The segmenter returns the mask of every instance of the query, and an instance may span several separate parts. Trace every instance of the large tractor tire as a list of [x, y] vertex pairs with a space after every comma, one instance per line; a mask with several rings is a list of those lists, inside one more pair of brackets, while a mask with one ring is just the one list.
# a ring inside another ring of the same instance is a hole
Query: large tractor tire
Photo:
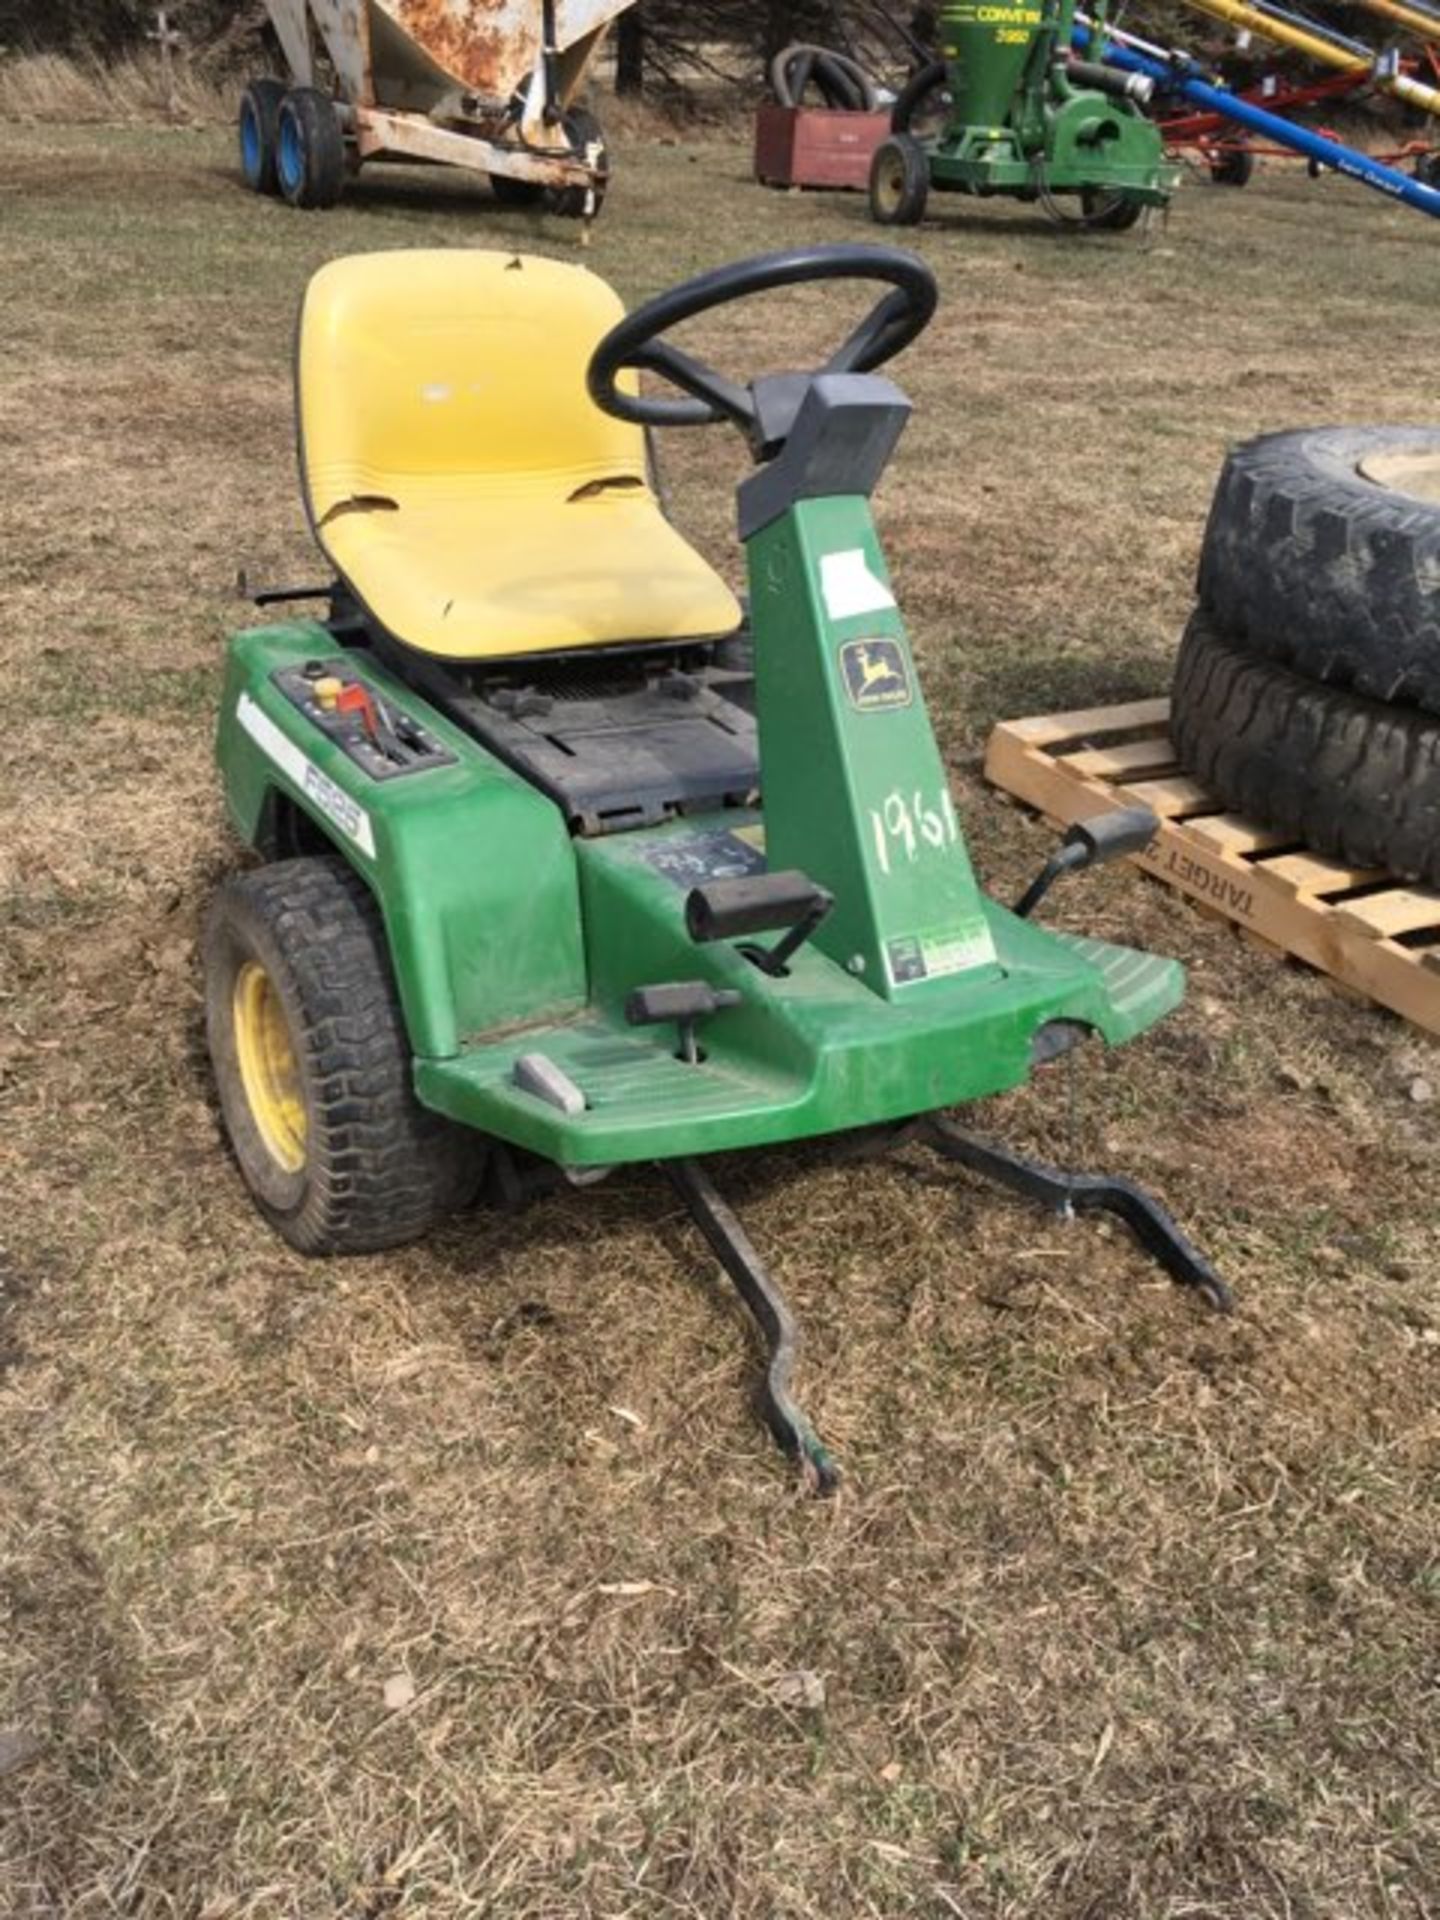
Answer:
[[286, 91], [284, 84], [273, 77], [261, 77], [249, 82], [241, 97], [237, 128], [240, 160], [243, 177], [253, 192], [273, 196], [279, 192], [276, 165], [279, 113]]
[[224, 882], [211, 908], [203, 943], [207, 1032], [224, 1122], [243, 1176], [262, 1212], [290, 1244], [307, 1255], [364, 1252], [411, 1242], [473, 1194], [484, 1166], [480, 1137], [421, 1107], [412, 1090], [412, 1057], [392, 977], [380, 914], [369, 890], [343, 860], [335, 857], [304, 857], [275, 863]]
[[346, 177], [345, 142], [335, 106], [328, 96], [315, 88], [302, 87], [289, 90], [280, 105], [277, 130], [276, 167], [280, 195], [293, 207], [307, 210], [332, 208], [341, 199]]
[[1440, 428], [1365, 427], [1298, 430], [1262, 436], [1235, 449], [1224, 463], [1204, 538], [1198, 580], [1199, 598], [1237, 642], [1310, 678], [1440, 714]]
[[1440, 720], [1311, 681], [1226, 636], [1202, 609], [1193, 614], [1181, 645], [1172, 690], [1171, 736], [1181, 764], [1229, 808], [1357, 868], [1386, 868], [1405, 879], [1440, 882]]

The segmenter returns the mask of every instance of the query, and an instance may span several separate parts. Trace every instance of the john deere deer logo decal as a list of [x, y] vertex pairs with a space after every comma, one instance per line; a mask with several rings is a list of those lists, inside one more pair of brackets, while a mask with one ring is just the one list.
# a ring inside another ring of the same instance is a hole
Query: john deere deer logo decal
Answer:
[[909, 706], [912, 696], [909, 674], [901, 646], [890, 638], [872, 638], [847, 642], [840, 648], [840, 660], [850, 703], [861, 712]]

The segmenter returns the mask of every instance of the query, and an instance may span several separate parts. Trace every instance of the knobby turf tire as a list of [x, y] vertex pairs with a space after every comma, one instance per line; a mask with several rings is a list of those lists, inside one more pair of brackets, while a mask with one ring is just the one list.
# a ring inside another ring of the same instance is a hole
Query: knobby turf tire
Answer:
[[1265, 435], [1236, 448], [1224, 462], [1205, 533], [1198, 577], [1199, 598], [1236, 641], [1313, 679], [1440, 714], [1440, 504], [1382, 485], [1358, 472], [1358, 462], [1398, 453], [1433, 454], [1440, 467], [1440, 429], [1362, 427], [1309, 429]]
[[[475, 1192], [485, 1159], [481, 1137], [420, 1106], [412, 1087], [412, 1056], [393, 979], [381, 918], [371, 892], [342, 859], [302, 856], [227, 879], [212, 905], [203, 942], [207, 1031], [224, 1123], [246, 1182], [262, 1212], [290, 1244], [306, 1254], [365, 1252], [412, 1242]], [[239, 1065], [234, 1014], [236, 978], [247, 960], [259, 961], [278, 996], [298, 1066], [307, 1133], [303, 1165], [290, 1172], [270, 1152], [252, 1114]]]
[[1283, 830], [1312, 850], [1361, 868], [1385, 868], [1406, 879], [1440, 882], [1440, 721], [1414, 710], [1400, 709], [1306, 679], [1287, 667], [1261, 658], [1221, 631], [1210, 614], [1196, 610], [1182, 640], [1172, 688], [1171, 736], [1181, 765], [1227, 807], [1264, 826]]

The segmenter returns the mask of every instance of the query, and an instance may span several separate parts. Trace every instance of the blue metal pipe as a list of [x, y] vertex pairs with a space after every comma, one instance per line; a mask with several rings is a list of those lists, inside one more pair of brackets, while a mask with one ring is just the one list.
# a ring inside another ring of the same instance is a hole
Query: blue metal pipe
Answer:
[[[1203, 80], [1188, 55], [1173, 53], [1168, 60], [1157, 59], [1108, 38], [1103, 44], [1102, 59], [1119, 70], [1147, 74], [1160, 86], [1329, 168], [1440, 219], [1440, 191], [1333, 139], [1314, 132]], [[1076, 22], [1072, 39], [1079, 50], [1088, 51], [1091, 45], [1091, 29]]]

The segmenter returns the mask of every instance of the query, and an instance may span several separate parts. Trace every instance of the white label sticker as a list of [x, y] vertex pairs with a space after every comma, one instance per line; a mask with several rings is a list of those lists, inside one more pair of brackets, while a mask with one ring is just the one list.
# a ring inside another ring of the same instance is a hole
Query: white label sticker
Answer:
[[993, 941], [986, 927], [975, 932], [961, 936], [922, 937], [921, 944], [928, 975], [934, 977], [965, 971], [972, 967], [992, 963], [996, 957]]
[[883, 581], [869, 569], [863, 549], [856, 548], [823, 555], [820, 560], [821, 589], [828, 615], [834, 620], [872, 613], [896, 607], [895, 598]]
[[370, 818], [365, 809], [325, 774], [283, 733], [247, 693], [241, 693], [236, 710], [237, 722], [277, 767], [314, 802], [316, 806], [370, 858], [375, 858], [375, 845]]
[[982, 925], [970, 931], [945, 930], [895, 938], [886, 942], [885, 961], [891, 983], [897, 988], [991, 964], [996, 958], [994, 946], [988, 927]]

